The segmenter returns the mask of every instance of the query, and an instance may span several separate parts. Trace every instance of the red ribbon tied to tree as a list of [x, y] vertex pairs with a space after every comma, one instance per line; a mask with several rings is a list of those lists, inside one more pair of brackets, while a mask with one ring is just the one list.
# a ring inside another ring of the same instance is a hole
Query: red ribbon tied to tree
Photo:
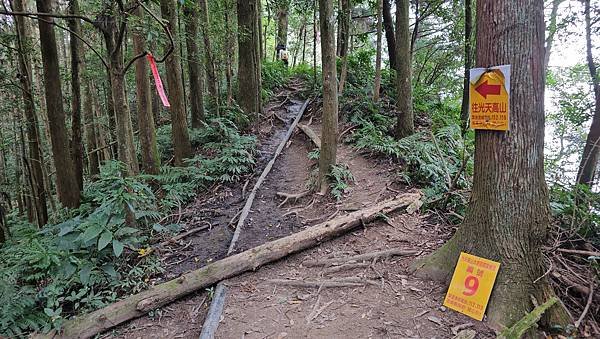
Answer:
[[166, 95], [163, 84], [160, 77], [155, 59], [151, 53], [148, 53], [147, 56], [155, 82], [156, 88], [160, 98], [164, 107], [170, 107], [170, 104]]

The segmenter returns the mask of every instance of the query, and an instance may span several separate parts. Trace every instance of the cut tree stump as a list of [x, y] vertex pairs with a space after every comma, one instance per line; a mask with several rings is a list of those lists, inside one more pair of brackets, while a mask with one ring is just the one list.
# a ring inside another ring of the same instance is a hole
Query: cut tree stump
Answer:
[[421, 193], [404, 193], [395, 198], [314, 226], [294, 234], [262, 245], [212, 263], [197, 270], [187, 273], [176, 279], [154, 286], [148, 290], [128, 297], [122, 300], [98, 310], [65, 322], [62, 333], [52, 332], [45, 335], [37, 335], [36, 338], [89, 338], [127, 321], [141, 316], [152, 310], [170, 303], [193, 292], [212, 285], [220, 281], [240, 274], [245, 272], [254, 270], [263, 265], [315, 246], [322, 242], [346, 233], [355, 228], [367, 222], [371, 222], [381, 215], [395, 211], [408, 206], [415, 201], [421, 198]]

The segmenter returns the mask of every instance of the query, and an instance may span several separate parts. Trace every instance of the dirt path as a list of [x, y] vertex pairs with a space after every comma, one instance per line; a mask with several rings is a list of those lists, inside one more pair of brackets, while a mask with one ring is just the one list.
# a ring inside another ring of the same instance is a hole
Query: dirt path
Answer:
[[[387, 223], [380, 221], [311, 250], [294, 255], [253, 272], [228, 280], [229, 292], [216, 338], [450, 338], [454, 336], [452, 328], [460, 325], [477, 331], [479, 338], [486, 338], [492, 333], [482, 324], [441, 307], [445, 286], [409, 277], [406, 269], [415, 257], [394, 258], [366, 264], [354, 269], [328, 273], [322, 268], [308, 268], [301, 264], [305, 260], [345, 256], [392, 248], [421, 249], [423, 255], [438, 247], [449, 233], [440, 226], [429, 223], [427, 216], [415, 215], [391, 215]], [[357, 153], [349, 145], [339, 145], [338, 162], [348, 165], [355, 179], [344, 198], [339, 202], [328, 196], [310, 195], [281, 207], [282, 198], [276, 196], [277, 192], [298, 193], [306, 190], [313, 174], [314, 164], [307, 155], [314, 147], [305, 135], [297, 132], [291, 139], [258, 193], [236, 247], [238, 252], [287, 235], [328, 219], [394, 196], [401, 188], [394, 186], [395, 165], [382, 160], [367, 158]], [[214, 226], [210, 231], [197, 234], [181, 242], [163, 257], [167, 271], [161, 281], [172, 279], [185, 272], [202, 267], [208, 262], [223, 258], [234, 230], [227, 225], [244, 204], [243, 182], [230, 187], [222, 186], [197, 198], [195, 202], [183, 210], [181, 220], [188, 230], [209, 222]], [[126, 338], [198, 338], [210, 300], [210, 290], [199, 292], [107, 333], [103, 337]], [[271, 102], [266, 109], [288, 122], [285, 126], [277, 117], [261, 125], [260, 154], [256, 173], [260, 173], [269, 160], [300, 105], [301, 101], [293, 101], [287, 110], [279, 108], [279, 102]], [[375, 285], [318, 289], [280, 286], [269, 283], [269, 279], [325, 279], [349, 278], [377, 281]], [[313, 115], [311, 128], [320, 132], [320, 118]], [[258, 175], [254, 175], [247, 185], [246, 196]], [[310, 112], [303, 123], [311, 119]]]

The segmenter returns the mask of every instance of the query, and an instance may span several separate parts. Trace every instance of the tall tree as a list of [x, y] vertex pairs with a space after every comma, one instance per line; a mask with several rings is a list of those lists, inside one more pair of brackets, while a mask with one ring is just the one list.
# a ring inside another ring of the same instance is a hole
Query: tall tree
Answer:
[[468, 127], [469, 109], [470, 74], [470, 69], [472, 66], [472, 54], [473, 56], [472, 48], [473, 36], [472, 27], [473, 23], [472, 16], [472, 0], [465, 0], [464, 3], [465, 10], [464, 23], [464, 69], [463, 90], [461, 110], [461, 128], [464, 135]]
[[185, 38], [187, 51], [189, 80], [190, 92], [189, 97], [191, 104], [191, 122], [192, 128], [201, 128], [204, 116], [204, 102], [203, 98], [204, 92], [204, 84], [203, 73], [200, 66], [201, 63], [198, 46], [196, 40], [198, 33], [198, 13], [197, 4], [193, 3], [185, 3], [184, 10], [186, 34]]
[[210, 23], [209, 10], [207, 0], [199, 0], [200, 24], [201, 32], [204, 44], [204, 55], [208, 89], [214, 103], [218, 110], [219, 104], [219, 86], [215, 66], [210, 34]]
[[[40, 43], [44, 73], [46, 107], [49, 123], [53, 158], [57, 169], [56, 174], [56, 181], [58, 197], [61, 203], [65, 206], [71, 208], [75, 208], [79, 206], [80, 202], [80, 194], [79, 187], [75, 173], [75, 165], [70, 151], [69, 142], [65, 120], [65, 114], [62, 101], [63, 99], [60, 75], [58, 53], [54, 29], [52, 23], [54, 19], [49, 16], [43, 20], [38, 20], [38, 24], [40, 35]], [[43, 13], [48, 13], [52, 11], [52, 0], [36, 0], [37, 11]]]
[[351, 7], [350, 0], [340, 0], [340, 25], [339, 29], [341, 41], [340, 39], [339, 43], [338, 54], [342, 59], [342, 65], [340, 74], [339, 89], [339, 94], [342, 95], [346, 80], [347, 75], [348, 59], [350, 37], [351, 17]]
[[258, 114], [261, 110], [261, 86], [259, 74], [260, 61], [258, 45], [257, 16], [257, 0], [238, 0], [237, 4], [238, 26], [238, 51], [239, 55], [238, 78], [238, 102], [243, 111], [247, 114]]
[[390, 64], [391, 69], [396, 69], [396, 42], [393, 17], [392, 18], [390, 0], [383, 0], [383, 21], [386, 39], [388, 50], [388, 57]]
[[414, 122], [412, 102], [412, 64], [410, 48], [411, 38], [409, 27], [409, 0], [398, 0], [396, 7], [396, 35], [397, 39], [396, 44], [396, 66], [397, 74], [396, 78], [397, 90], [397, 121], [395, 133], [397, 138], [403, 138], [414, 133]]
[[276, 0], [277, 12], [277, 34], [276, 45], [282, 45], [287, 47], [288, 39], [288, 26], [289, 22], [288, 17], [289, 12], [290, 0]]
[[319, 0], [320, 25], [321, 33], [322, 78], [323, 84], [323, 111], [321, 139], [321, 147], [319, 159], [319, 175], [318, 180], [320, 191], [325, 192], [328, 188], [328, 175], [332, 166], [336, 164], [337, 143], [338, 129], [338, 94], [337, 81], [335, 36], [333, 0]]
[[547, 70], [555, 35], [558, 29], [557, 21], [558, 11], [559, 5], [565, 0], [552, 0], [552, 6], [549, 21], [547, 25], [547, 33], [545, 43], [545, 53], [544, 64], [545, 70]]
[[84, 129], [85, 141], [87, 149], [88, 169], [90, 176], [94, 177], [100, 174], [100, 158], [99, 144], [96, 136], [97, 130], [94, 105], [94, 98], [93, 98], [95, 90], [92, 90], [91, 79], [85, 80], [85, 88], [83, 101], [84, 125]]
[[[176, 42], [173, 46], [173, 52], [166, 60], [167, 83], [169, 91], [170, 101], [171, 106], [169, 109], [171, 117], [172, 131], [172, 136], [174, 148], [174, 157], [175, 165], [182, 166], [184, 158], [188, 158], [192, 153], [184, 104], [184, 95], [180, 63], [180, 51]], [[162, 16], [166, 21], [167, 26], [173, 35], [176, 30], [177, 25], [176, 8], [176, 4], [175, 0], [160, 0], [160, 4]]]
[[598, 75], [597, 67], [595, 63], [593, 54], [592, 33], [591, 7], [590, 0], [584, 0], [586, 52], [587, 63], [592, 83], [595, 101], [595, 108], [591, 126], [587, 137], [578, 171], [577, 183], [590, 187], [593, 185], [594, 177], [596, 173], [598, 160], [600, 159], [600, 79]]
[[382, 28], [383, 6], [383, 0], [377, 0], [377, 31], [376, 54], [376, 59], [375, 76], [373, 94], [373, 101], [378, 102], [380, 97], [381, 77], [381, 70], [382, 48]]
[[[71, 111], [72, 117], [71, 126], [72, 130], [71, 141], [71, 150], [75, 166], [75, 173], [80, 191], [83, 190], [83, 151], [81, 113], [82, 106], [80, 73], [81, 65], [80, 55], [81, 51], [81, 43], [77, 36], [81, 34], [81, 24], [79, 19], [69, 19], [70, 38], [71, 70]], [[78, 0], [69, 0], [69, 10], [70, 14], [76, 16], [80, 14]]]
[[[31, 52], [27, 49], [31, 47], [31, 40], [30, 35], [23, 17], [17, 16], [15, 20], [17, 43], [19, 62], [19, 78], [23, 100], [29, 151], [31, 179], [35, 205], [37, 223], [40, 228], [48, 222], [48, 214], [46, 200], [46, 189], [44, 183], [44, 177], [42, 167], [43, 162], [42, 153], [40, 146], [40, 135], [38, 127], [38, 122], [34, 99], [34, 90], [32, 85], [31, 56]], [[21, 12], [25, 11], [23, 0], [13, 0], [12, 5], [14, 11]]]
[[[544, 275], [545, 269], [541, 253], [549, 224], [549, 200], [544, 174], [544, 27], [543, 1], [524, 0], [517, 3], [511, 0], [478, 0], [476, 6], [476, 19], [477, 66], [512, 64], [510, 96], [510, 132], [477, 130], [475, 138], [474, 181], [468, 212], [461, 226], [450, 240], [433, 254], [416, 265], [420, 274], [445, 280], [449, 279], [460, 253], [466, 252], [500, 262], [501, 266], [489, 304], [487, 314], [490, 323], [497, 329], [512, 325], [533, 308], [531, 300], [532, 296], [541, 304], [555, 294]], [[555, 306], [546, 313], [550, 322], [565, 325], [568, 317], [562, 306]]]
[[[135, 63], [136, 103], [139, 134], [139, 140], [141, 151], [141, 168], [145, 173], [154, 174], [158, 174], [160, 165], [160, 156], [158, 151], [152, 101], [152, 97], [150, 91], [150, 81], [148, 75], [148, 69], [147, 62], [144, 58], [140, 58]], [[146, 46], [144, 34], [138, 28], [134, 28], [132, 36], [134, 53], [138, 56], [146, 50]], [[142, 9], [138, 7], [133, 14], [143, 20], [143, 14]], [[194, 105], [192, 101], [192, 118], [194, 114]]]

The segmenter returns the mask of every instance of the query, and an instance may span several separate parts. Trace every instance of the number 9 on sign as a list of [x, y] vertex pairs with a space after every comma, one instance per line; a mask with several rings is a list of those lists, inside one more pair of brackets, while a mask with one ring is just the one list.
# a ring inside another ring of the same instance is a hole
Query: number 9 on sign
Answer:
[[476, 293], [479, 286], [479, 280], [477, 277], [469, 275], [465, 278], [464, 285], [465, 289], [462, 293], [467, 296], [471, 296], [475, 294]]

